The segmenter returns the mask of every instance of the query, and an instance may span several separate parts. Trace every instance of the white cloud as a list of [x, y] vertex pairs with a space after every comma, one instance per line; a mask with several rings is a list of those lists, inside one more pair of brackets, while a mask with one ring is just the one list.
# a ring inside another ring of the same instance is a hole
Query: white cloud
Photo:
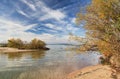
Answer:
[[66, 26], [66, 30], [69, 31], [69, 32], [74, 34], [76, 31], [81, 30], [76, 27], [74, 27], [74, 24], [67, 24]]
[[30, 16], [23, 11], [21, 10], [17, 10], [17, 12], [24, 16], [29, 18]]
[[63, 11], [59, 10], [54, 10], [47, 6], [46, 4], [39, 0], [31, 0], [33, 1], [29, 0], [21, 0], [21, 2], [25, 4], [32, 10], [34, 11], [30, 11], [26, 8], [28, 10], [24, 11], [25, 9], [23, 11], [23, 8], [20, 8], [22, 7], [16, 4], [14, 4], [16, 11], [22, 15], [26, 16], [28, 18], [34, 19], [38, 19], [39, 21], [43, 21], [51, 19], [55, 19], [53, 20], [60, 22], [58, 23], [62, 22], [63, 24], [63, 21], [62, 21], [66, 16], [66, 15]]
[[[1, 39], [6, 40], [11, 37], [19, 37], [26, 38], [27, 34], [25, 31], [32, 28], [33, 27], [37, 25], [38, 24], [24, 25], [21, 23], [20, 23], [13, 21], [7, 20], [2, 18], [1, 20], [0, 18], [0, 30], [3, 30], [4, 28], [4, 31], [0, 31], [0, 38], [3, 38]], [[28, 35], [29, 35], [29, 34], [28, 33]]]
[[[64, 20], [63, 19], [67, 17], [65, 13], [61, 10], [54, 10], [50, 8], [40, 0], [19, 0], [21, 1], [28, 6], [23, 10], [22, 6], [16, 5], [20, 3], [14, 4], [13, 3], [14, 7], [15, 11], [16, 11], [20, 14], [24, 16], [29, 18], [29, 20], [38, 19], [36, 20], [40, 21], [34, 24], [27, 25], [29, 24], [27, 24], [23, 21], [22, 20], [20, 21], [6, 20], [8, 19], [2, 18], [0, 16], [0, 38], [3, 38], [1, 39], [0, 40], [0, 41], [4, 40], [8, 40], [8, 39], [13, 37], [16, 38], [21, 38], [21, 39], [29, 41], [34, 38], [38, 38], [45, 41], [45, 42], [50, 43], [59, 43], [61, 42], [66, 43], [70, 42], [68, 40], [69, 38], [68, 37], [70, 36], [66, 35], [62, 35], [61, 37], [57, 36], [58, 35], [56, 34], [61, 35], [56, 32], [59, 31], [66, 32], [62, 34], [67, 34], [68, 30], [69, 31], [75, 32], [76, 30], [76, 28], [72, 27], [74, 23], [75, 18], [72, 19], [71, 22], [68, 22]], [[44, 30], [47, 31], [53, 32], [57, 33], [53, 35], [45, 33], [41, 34], [37, 34], [29, 32], [27, 32], [25, 31], [29, 29], [33, 30], [38, 31], [38, 29], [42, 30], [42, 28], [38, 28], [37, 30], [31, 27], [34, 27], [38, 25], [37, 23], [41, 23], [41, 21], [44, 21], [49, 19], [54, 19], [55, 21], [55, 23], [54, 24], [50, 23], [43, 24], [43, 25], [52, 29], [54, 30], [46, 29]], [[10, 14], [6, 14], [5, 17], [10, 16], [11, 16]], [[29, 7], [31, 10], [26, 9]], [[14, 17], [13, 19], [15, 20]]]
[[10, 21], [2, 18], [1, 20], [0, 18], [0, 28], [5, 28], [3, 29], [9, 30], [20, 31], [24, 31], [29, 29], [37, 25], [38, 24], [25, 25], [23, 23], [19, 23], [14, 21]]
[[48, 26], [50, 28], [54, 28], [54, 25], [49, 23], [44, 25]]
[[45, 24], [44, 25], [52, 29], [56, 30], [60, 30], [64, 29], [60, 26], [59, 26], [49, 23]]
[[[30, 12], [26, 10], [25, 12], [20, 6], [19, 6], [15, 4], [14, 3], [17, 12], [24, 16], [29, 18], [30, 19], [36, 19], [41, 22], [42, 21], [49, 20], [50, 19], [54, 19], [56, 23], [66, 24], [64, 23], [66, 23], [63, 19], [67, 17], [65, 13], [63, 11], [59, 10], [54, 10], [50, 8], [45, 4], [41, 1], [37, 0], [33, 0], [33, 2], [29, 1], [30, 0], [20, 0], [27, 5], [30, 5], [32, 3], [32, 4], [36, 10], [34, 12], [32, 11]], [[59, 27], [61, 26], [58, 26], [54, 25], [55, 28], [56, 26], [56, 29], [61, 30], [59, 29], [63, 30]], [[31, 6], [28, 6], [28, 7], [32, 9]], [[49, 26], [52, 28], [51, 25]], [[53, 27], [53, 23], [52, 25]]]
[[[29, 0], [23, 0], [21, 1], [30, 7], [28, 8], [30, 8], [36, 12], [31, 12], [29, 13], [31, 17], [36, 18], [38, 18], [38, 20], [42, 21], [50, 19], [55, 19], [56, 21], [60, 21], [66, 17], [65, 13], [61, 12], [63, 11], [58, 10], [54, 10], [48, 7], [41, 1], [32, 0], [35, 2], [31, 4]], [[22, 12], [22, 14], [23, 14], [23, 13]]]
[[[66, 35], [67, 36], [58, 37], [57, 35], [53, 35], [45, 33], [41, 34], [37, 34], [29, 32], [25, 32], [26, 30], [31, 29], [31, 28], [36, 26], [38, 24], [25, 25], [21, 23], [9, 20], [3, 19], [4, 18], [0, 19], [0, 38], [1, 38], [3, 39], [0, 39], [0, 43], [1, 41], [5, 41], [6, 39], [6, 41], [11, 38], [20, 38], [26, 41], [30, 41], [31, 39], [36, 38], [43, 40], [48, 43], [59, 43], [63, 42], [64, 43], [68, 43], [68, 36]], [[46, 24], [49, 25], [51, 24]]]
[[65, 18], [65, 14], [58, 10], [52, 10], [48, 9], [46, 12], [47, 14], [39, 18], [40, 22], [41, 21], [49, 19], [54, 19], [58, 21], [60, 21]]
[[36, 9], [35, 5], [34, 5], [27, 0], [20, 0], [28, 6], [28, 7], [34, 11], [36, 11]]
[[72, 21], [71, 22], [75, 24], [76, 22], [76, 18], [72, 18]]

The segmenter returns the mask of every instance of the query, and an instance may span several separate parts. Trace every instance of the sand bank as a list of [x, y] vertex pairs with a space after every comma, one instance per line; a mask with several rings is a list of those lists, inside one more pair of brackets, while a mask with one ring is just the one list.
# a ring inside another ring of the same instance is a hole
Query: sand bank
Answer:
[[68, 79], [120, 79], [120, 74], [117, 74], [116, 71], [109, 66], [107, 65], [98, 65], [94, 66], [90, 66], [82, 69], [69, 74], [68, 77]]
[[19, 52], [27, 52], [36, 51], [38, 50], [32, 50], [20, 49], [7, 47], [0, 47], [0, 52], [6, 53]]

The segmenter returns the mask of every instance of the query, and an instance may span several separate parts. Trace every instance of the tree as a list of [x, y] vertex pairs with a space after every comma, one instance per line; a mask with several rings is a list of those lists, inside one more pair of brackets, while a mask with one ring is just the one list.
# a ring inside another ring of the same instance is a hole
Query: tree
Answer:
[[11, 38], [13, 39], [9, 39], [8, 42], [8, 47], [12, 47], [20, 49], [24, 46], [23, 41], [21, 39], [17, 39]]
[[[118, 0], [92, 0], [91, 4], [87, 7], [86, 12], [87, 13], [79, 13], [77, 16], [76, 22], [79, 24], [79, 23], [84, 22], [85, 22], [85, 26], [84, 27], [87, 31], [86, 33], [88, 38], [89, 37], [90, 39], [93, 38], [91, 39], [93, 40], [89, 40], [95, 43], [98, 47], [100, 52], [110, 61], [108, 62], [111, 62], [111, 58], [114, 62], [110, 64], [120, 67], [120, 60], [119, 62], [120, 56], [120, 1]], [[117, 57], [115, 58], [112, 57]], [[119, 60], [116, 60], [117, 59]]]
[[48, 50], [50, 49], [45, 47], [46, 45], [46, 43], [40, 40], [35, 38], [36, 39], [31, 40], [31, 42], [30, 43], [24, 42], [20, 39], [16, 39], [12, 38], [13, 39], [9, 39], [8, 42], [7, 46], [10, 47], [21, 49], [43, 49]]
[[32, 49], [36, 49], [45, 48], [46, 45], [45, 42], [42, 41], [35, 38], [36, 39], [33, 39], [30, 43], [30, 48]]

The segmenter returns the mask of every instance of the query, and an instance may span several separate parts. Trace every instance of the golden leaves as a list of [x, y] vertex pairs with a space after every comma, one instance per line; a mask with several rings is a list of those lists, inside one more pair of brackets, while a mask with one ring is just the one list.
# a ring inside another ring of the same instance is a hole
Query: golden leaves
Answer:
[[95, 43], [98, 47], [101, 52], [106, 56], [108, 56], [112, 54], [119, 53], [120, 51], [119, 46], [120, 48], [120, 35], [119, 37], [120, 33], [120, 20], [119, 22], [120, 14], [120, 1], [118, 0], [92, 0], [92, 1], [91, 5], [88, 6], [86, 10], [87, 10], [86, 13], [82, 14], [80, 12], [77, 16], [77, 23], [80, 23], [82, 21], [86, 21], [86, 23], [84, 27], [87, 31], [87, 33], [86, 34], [91, 37], [98, 42], [95, 42]]

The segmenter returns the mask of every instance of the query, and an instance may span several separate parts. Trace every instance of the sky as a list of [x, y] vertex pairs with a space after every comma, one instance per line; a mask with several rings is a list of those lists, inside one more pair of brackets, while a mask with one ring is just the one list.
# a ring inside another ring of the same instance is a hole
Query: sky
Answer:
[[90, 0], [0, 0], [0, 42], [6, 41], [11, 38], [19, 38], [26, 41], [30, 41], [31, 39], [36, 38], [40, 39], [46, 42], [47, 43], [68, 43], [69, 41], [69, 34], [71, 33], [78, 36], [85, 36], [85, 30], [81, 27], [83, 27], [83, 24], [78, 25], [77, 26], [75, 22], [76, 14], [81, 11], [79, 10], [85, 8], [89, 3], [90, 5]]

